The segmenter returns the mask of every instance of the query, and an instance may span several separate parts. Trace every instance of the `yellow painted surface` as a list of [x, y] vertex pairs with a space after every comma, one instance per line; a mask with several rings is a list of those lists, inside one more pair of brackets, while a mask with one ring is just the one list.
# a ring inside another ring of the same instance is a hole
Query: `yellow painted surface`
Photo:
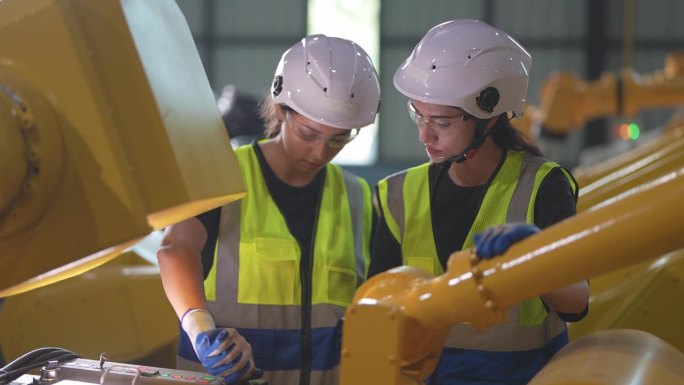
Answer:
[[85, 358], [97, 359], [102, 352], [112, 361], [174, 368], [178, 334], [178, 324], [174, 313], [164, 294], [157, 268], [131, 253], [124, 253], [122, 257], [75, 277], [44, 287], [7, 298], [0, 309], [0, 343], [4, 357], [9, 361], [35, 349], [47, 346], [55, 346], [67, 349]]
[[[15, 165], [23, 170], [39, 164], [42, 168], [18, 183], [31, 187], [16, 200], [2, 199], [11, 214], [0, 216], [0, 297], [30, 289], [27, 280], [49, 282], [69, 277], [105, 262], [132, 242], [160, 228], [239, 198], [245, 193], [242, 179], [211, 90], [184, 17], [174, 1], [5, 0], [0, 3], [0, 83], [8, 86], [23, 103], [32, 119], [25, 129], [29, 134], [23, 145], [38, 157]], [[0, 153], [5, 151], [11, 143], [0, 141]], [[46, 57], [60, 58], [57, 65]], [[0, 103], [0, 108], [11, 109], [6, 103]]]
[[[581, 280], [590, 278], [684, 248], [684, 239], [681, 235], [684, 219], [681, 213], [684, 208], [684, 169], [680, 169], [646, 185], [631, 190], [611, 201], [554, 225], [514, 245], [504, 254], [494, 259], [479, 261], [471, 257], [472, 249], [452, 254], [446, 273], [434, 278], [427, 278], [411, 270], [393, 270], [377, 275], [363, 285], [360, 294], [346, 312], [353, 317], [346, 317], [343, 347], [347, 355], [343, 355], [341, 363], [341, 385], [348, 385], [364, 382], [378, 384], [418, 384], [421, 378], [407, 373], [429, 373], [434, 367], [433, 352], [442, 346], [449, 325], [463, 321], [481, 328], [492, 325], [504, 310], [524, 299], [539, 295]], [[398, 333], [376, 335], [375, 330], [382, 329], [389, 321], [387, 314], [392, 314], [393, 329], [412, 331], [404, 334], [399, 333], [399, 344], [392, 340]], [[374, 377], [373, 373], [361, 372], [359, 362], [378, 368], [378, 372], [401, 373], [390, 378]], [[365, 307], [379, 307], [383, 311], [360, 311]], [[643, 234], [644, 229], [657, 229], [647, 236]], [[397, 279], [397, 274], [413, 276]], [[372, 339], [374, 344], [362, 343]], [[396, 347], [388, 352], [387, 346]]]
[[663, 175], [676, 170], [684, 165], [684, 138], [679, 138], [656, 149], [642, 158], [627, 164], [585, 186], [580, 187], [577, 209], [580, 212], [616, 196], [626, 191], [644, 184]]
[[684, 296], [684, 248], [652, 260], [648, 260], [608, 274], [592, 278], [590, 287], [591, 293], [589, 312], [586, 318], [580, 322], [568, 324], [569, 333], [572, 340], [603, 330], [612, 329], [634, 329], [644, 331], [658, 337], [680, 351], [684, 351], [684, 335], [681, 331], [681, 323], [684, 318], [684, 309], [681, 305], [681, 300]]
[[528, 385], [602, 385], [625, 384], [656, 385], [678, 385], [684, 383], [684, 354], [657, 337], [642, 331], [626, 329], [602, 331], [582, 338], [570, 344], [560, 351], [532, 380]]
[[676, 146], [683, 140], [682, 135], [684, 132], [684, 125], [680, 124], [674, 124], [662, 135], [646, 143], [644, 143], [626, 152], [595, 165], [589, 166], [579, 167], [573, 170], [573, 175], [577, 181], [580, 187], [580, 191], [595, 182], [626, 167], [641, 163], [643, 159], [651, 156], [655, 153], [672, 146]]

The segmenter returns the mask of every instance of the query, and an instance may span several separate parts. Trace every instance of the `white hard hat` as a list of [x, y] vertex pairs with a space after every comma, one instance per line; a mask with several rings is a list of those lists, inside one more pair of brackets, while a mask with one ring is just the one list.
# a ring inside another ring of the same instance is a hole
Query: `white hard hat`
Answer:
[[394, 85], [403, 94], [412, 99], [428, 103], [458, 107], [479, 118], [489, 118], [511, 110], [517, 116], [521, 116], [527, 93], [529, 73], [532, 63], [531, 57], [524, 47], [506, 33], [478, 20], [453, 20], [438, 25], [428, 31], [394, 75]]
[[354, 42], [344, 39], [319, 35], [307, 36], [284, 53], [276, 70], [271, 90], [275, 103], [284, 104], [313, 121], [339, 128], [348, 129], [364, 127], [374, 122], [378, 110], [380, 98], [380, 89], [377, 74], [370, 58], [364, 50]]

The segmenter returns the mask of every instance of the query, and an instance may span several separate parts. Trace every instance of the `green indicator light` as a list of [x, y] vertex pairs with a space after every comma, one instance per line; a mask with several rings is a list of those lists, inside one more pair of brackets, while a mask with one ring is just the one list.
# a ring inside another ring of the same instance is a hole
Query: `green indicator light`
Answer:
[[640, 129], [638, 125], [634, 123], [632, 123], [628, 125], [629, 139], [633, 140], [637, 140], [640, 136]]

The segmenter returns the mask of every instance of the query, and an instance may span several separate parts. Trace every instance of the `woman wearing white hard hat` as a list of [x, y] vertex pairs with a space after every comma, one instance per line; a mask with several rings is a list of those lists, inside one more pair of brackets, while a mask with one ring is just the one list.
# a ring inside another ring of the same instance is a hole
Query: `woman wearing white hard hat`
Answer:
[[[523, 138], [509, 122], [509, 117], [521, 114], [526, 98], [531, 57], [524, 47], [506, 33], [478, 20], [454, 20], [437, 25], [427, 33], [395, 73], [394, 85], [408, 100], [409, 115], [417, 126], [419, 140], [425, 146], [430, 162], [393, 175], [378, 182], [377, 195], [381, 211], [369, 268], [369, 276], [403, 264], [425, 269], [436, 275], [443, 273], [449, 256], [452, 252], [476, 246], [479, 258], [490, 258], [502, 253], [513, 243], [574, 214], [578, 187], [568, 171], [557, 164], [542, 158], [538, 148]], [[468, 325], [457, 325], [452, 328], [434, 374], [425, 383], [434, 384], [526, 384], [568, 340], [565, 322], [581, 320], [587, 313], [588, 283], [583, 281], [523, 302], [509, 311], [505, 322], [485, 331], [479, 331]]]
[[235, 149], [247, 190], [245, 198], [169, 228], [158, 256], [165, 290], [181, 321], [182, 329], [179, 351], [179, 368], [205, 371], [223, 377], [228, 385], [253, 377], [258, 367], [270, 383], [281, 385], [336, 384], [340, 342], [339, 322], [358, 285], [363, 281], [369, 256], [372, 219], [371, 189], [366, 182], [330, 162], [361, 128], [374, 122], [378, 109], [380, 94], [376, 71], [367, 53], [353, 41], [313, 34], [304, 38], [284, 53], [277, 68], [270, 92], [260, 111], [266, 125], [266, 139]]

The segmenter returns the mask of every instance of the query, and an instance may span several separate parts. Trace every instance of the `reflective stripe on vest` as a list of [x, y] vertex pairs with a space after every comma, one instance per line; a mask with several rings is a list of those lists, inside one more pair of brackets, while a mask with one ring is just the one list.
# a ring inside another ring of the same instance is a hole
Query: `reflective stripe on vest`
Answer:
[[[282, 215], [268, 192], [254, 149], [250, 146], [243, 146], [235, 150], [247, 187], [247, 197], [223, 207], [220, 218], [219, 233], [213, 264], [205, 283], [205, 293], [217, 325], [238, 328], [252, 343], [257, 367], [261, 358], [270, 361], [262, 366], [285, 371], [297, 369], [275, 359], [278, 350], [284, 349], [277, 341], [292, 341], [292, 331], [298, 332], [301, 325], [300, 245], [290, 233]], [[313, 256], [311, 325], [312, 335], [326, 333], [328, 337], [322, 336], [319, 341], [332, 341], [336, 326], [350, 302], [356, 289], [365, 276], [368, 261], [372, 212], [370, 189], [366, 182], [332, 164], [328, 163], [318, 215]], [[326, 370], [338, 364], [331, 358], [313, 369]], [[326, 346], [313, 346], [313, 357], [336, 347]]]
[[[429, 197], [430, 191], [428, 171], [430, 164], [424, 164], [390, 176], [378, 184], [380, 203], [391, 233], [401, 245], [404, 264], [421, 268], [438, 275], [444, 273], [437, 254], [432, 225]], [[477, 215], [461, 249], [473, 247], [473, 235], [492, 225], [519, 222], [534, 223], [534, 204], [539, 187], [545, 176], [558, 165], [540, 158], [509, 150], [504, 162], [489, 186]], [[447, 347], [496, 351], [515, 351], [539, 348], [565, 330], [565, 324], [554, 311], [548, 314], [540, 298], [536, 297], [524, 301], [508, 310], [505, 322], [482, 332], [464, 324], [453, 326], [447, 341]], [[572, 177], [565, 173], [575, 190], [576, 186]]]

